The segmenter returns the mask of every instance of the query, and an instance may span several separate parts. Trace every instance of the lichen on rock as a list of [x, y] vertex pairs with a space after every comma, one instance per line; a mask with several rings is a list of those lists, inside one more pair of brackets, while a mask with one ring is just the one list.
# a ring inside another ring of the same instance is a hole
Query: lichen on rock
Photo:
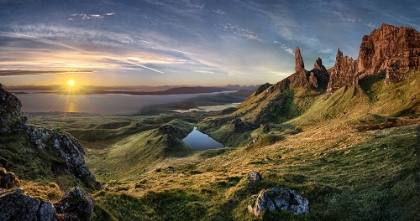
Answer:
[[258, 216], [266, 209], [271, 212], [277, 210], [287, 210], [295, 214], [308, 213], [309, 211], [309, 201], [305, 198], [298, 194], [295, 190], [291, 190], [285, 187], [278, 188], [277, 186], [272, 188], [266, 189], [261, 190], [256, 197], [254, 206], [248, 204], [248, 211], [256, 216]]

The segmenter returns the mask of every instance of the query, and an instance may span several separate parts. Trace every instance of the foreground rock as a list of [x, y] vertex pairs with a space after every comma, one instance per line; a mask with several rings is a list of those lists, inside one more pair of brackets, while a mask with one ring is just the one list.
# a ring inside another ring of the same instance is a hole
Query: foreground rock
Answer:
[[6, 171], [6, 169], [5, 169], [0, 166], [0, 188], [4, 188], [7, 189], [11, 188], [15, 185], [16, 177], [14, 173]]
[[[27, 118], [21, 114], [21, 109], [22, 105], [18, 98], [12, 94], [4, 90], [0, 83], [0, 135], [19, 135], [22, 137], [27, 137], [32, 145], [24, 148], [32, 148], [44, 155], [49, 150], [55, 150], [59, 152], [60, 158], [64, 160], [65, 166], [75, 179], [75, 180], [89, 188], [94, 189], [99, 189], [100, 186], [88, 169], [84, 159], [85, 152], [77, 140], [69, 134], [56, 130], [51, 130], [27, 125]], [[1, 160], [7, 162], [9, 159], [5, 155]]]
[[264, 180], [260, 173], [255, 171], [252, 171], [248, 173], [248, 180], [252, 182], [256, 181], [260, 181]]
[[64, 198], [55, 204], [31, 197], [23, 194], [23, 190], [19, 189], [12, 193], [0, 197], [0, 220], [5, 221], [11, 220], [20, 221], [25, 221], [29, 220], [34, 221], [48, 221], [52, 220], [57, 221], [63, 220], [86, 221], [90, 220], [92, 216], [94, 204], [91, 196], [85, 193], [83, 189], [79, 187], [75, 187], [68, 190]]
[[254, 206], [248, 204], [248, 211], [258, 217], [263, 211], [267, 209], [271, 212], [277, 210], [286, 210], [290, 211], [295, 214], [308, 213], [309, 211], [309, 202], [307, 199], [296, 193], [297, 192], [284, 187], [280, 188], [275, 187], [265, 190], [261, 190], [257, 196], [256, 195], [256, 200]]

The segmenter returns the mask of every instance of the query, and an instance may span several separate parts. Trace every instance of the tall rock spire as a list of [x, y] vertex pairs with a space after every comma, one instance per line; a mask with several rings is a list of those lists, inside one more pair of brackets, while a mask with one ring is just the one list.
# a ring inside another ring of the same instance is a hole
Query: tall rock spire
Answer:
[[358, 84], [358, 77], [357, 60], [353, 60], [353, 58], [346, 56], [344, 56], [342, 51], [339, 48], [336, 57], [336, 61], [334, 66], [331, 71], [330, 76], [330, 78], [328, 84], [327, 93], [331, 93], [335, 90], [344, 86], [354, 86]]
[[299, 47], [296, 47], [295, 54], [295, 58], [296, 62], [295, 67], [295, 72], [302, 72], [300, 71], [305, 70], [304, 68], [304, 64], [301, 54]]

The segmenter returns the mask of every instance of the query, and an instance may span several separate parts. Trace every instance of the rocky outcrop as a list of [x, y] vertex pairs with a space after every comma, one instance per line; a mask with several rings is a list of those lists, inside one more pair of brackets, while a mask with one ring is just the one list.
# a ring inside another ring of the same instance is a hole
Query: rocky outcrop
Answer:
[[58, 202], [53, 205], [58, 215], [61, 220], [76, 220], [85, 221], [83, 220], [89, 221], [92, 217], [94, 206], [94, 201], [92, 197], [83, 190], [83, 188], [78, 187], [74, 187], [68, 190], [67, 189], [65, 196]]
[[[330, 78], [328, 84], [327, 92], [330, 93], [339, 88], [346, 86], [353, 86], [357, 85], [359, 79], [367, 75], [374, 75], [385, 74], [385, 84], [390, 84], [402, 81], [406, 78], [406, 71], [420, 70], [420, 32], [408, 27], [396, 27], [391, 25], [383, 24], [380, 28], [372, 31], [370, 35], [365, 35], [362, 39], [358, 59], [354, 60], [351, 58], [343, 55], [342, 51], [338, 50], [334, 67], [330, 70]], [[312, 77], [311, 84], [315, 83]]]
[[330, 74], [330, 78], [328, 83], [327, 92], [331, 93], [335, 90], [344, 86], [354, 86], [358, 84], [358, 76], [357, 61], [353, 60], [353, 58], [347, 56], [343, 56], [343, 53], [339, 48], [336, 57], [336, 61], [334, 67], [331, 69]]
[[61, 132], [60, 131], [34, 127], [35, 126], [26, 126], [24, 131], [28, 136], [30, 140], [35, 146], [38, 150], [42, 151], [48, 148], [53, 148], [59, 151], [60, 157], [65, 160], [66, 167], [78, 182], [83, 184], [87, 187], [93, 189], [99, 189], [100, 185], [95, 179], [94, 175], [89, 171], [84, 159], [85, 152], [79, 142], [74, 137], [67, 133]]
[[159, 134], [166, 135], [170, 135], [179, 138], [183, 138], [187, 136], [188, 134], [179, 128], [171, 125], [162, 125], [164, 126], [160, 126], [157, 131]]
[[15, 185], [16, 179], [16, 177], [14, 173], [6, 171], [6, 169], [1, 167], [0, 168], [0, 188], [4, 188], [7, 189], [11, 188]]
[[258, 95], [265, 91], [272, 86], [271, 84], [267, 83], [266, 83], [262, 85], [257, 88], [253, 95], [254, 96]]
[[295, 67], [295, 73], [288, 78], [292, 87], [297, 88], [307, 88], [311, 87], [323, 91], [327, 88], [327, 86], [329, 79], [329, 74], [325, 67], [324, 67], [320, 58], [317, 59], [314, 65], [314, 69], [310, 71], [305, 70], [303, 61], [300, 50], [297, 46], [295, 53], [296, 66]]
[[68, 190], [63, 198], [55, 204], [25, 195], [23, 190], [19, 189], [13, 192], [0, 197], [0, 220], [9, 220], [24, 221], [28, 220], [35, 221], [54, 221], [69, 220], [86, 221], [91, 220], [94, 206], [92, 197], [79, 187], [75, 187]]
[[243, 121], [239, 118], [235, 118], [227, 124], [227, 129], [232, 132], [242, 132], [246, 131], [253, 128], [252, 127], [252, 126], [248, 124], [249, 123]]
[[265, 190], [261, 190], [258, 195], [254, 195], [253, 197], [256, 198], [254, 206], [248, 204], [248, 211], [258, 217], [263, 211], [267, 209], [271, 212], [277, 210], [288, 210], [295, 214], [308, 213], [309, 211], [309, 201], [305, 198], [298, 194], [293, 190], [284, 187], [280, 188], [275, 187]]
[[[397, 27], [383, 23], [380, 28], [372, 31], [370, 35], [366, 35], [362, 38], [362, 42], [360, 46], [358, 61], [358, 68], [360, 72], [368, 75], [377, 74], [390, 68], [395, 72], [403, 73], [410, 70], [420, 70], [420, 32], [418, 32], [414, 29], [409, 27]], [[394, 77], [390, 77], [391, 82], [393, 78]]]
[[302, 71], [306, 71], [304, 67], [304, 64], [299, 47], [296, 47], [295, 52], [295, 72], [297, 73]]
[[248, 180], [251, 181], [251, 182], [264, 180], [260, 173], [255, 171], [252, 171], [248, 173]]
[[26, 125], [27, 118], [22, 115], [20, 110], [21, 110], [22, 105], [20, 101], [17, 97], [3, 89], [0, 83], [0, 134], [9, 134], [17, 132], [23, 129], [24, 125]]
[[95, 181], [95, 177], [90, 173], [84, 160], [84, 156], [85, 152], [77, 140], [69, 134], [56, 130], [51, 130], [27, 125], [27, 118], [22, 115], [21, 110], [22, 105], [18, 98], [12, 94], [4, 90], [0, 85], [0, 135], [15, 134], [19, 134], [24, 137], [28, 137], [33, 146], [27, 148], [33, 148], [39, 151], [44, 151], [54, 149], [58, 151], [66, 166], [70, 173], [74, 176], [75, 180], [85, 185], [86, 187], [94, 189], [99, 189], [100, 187], [99, 183]]
[[313, 86], [314, 88], [322, 90], [326, 90], [330, 79], [330, 75], [325, 67], [322, 63], [322, 59], [318, 57], [314, 64], [314, 69], [309, 72], [309, 84]]

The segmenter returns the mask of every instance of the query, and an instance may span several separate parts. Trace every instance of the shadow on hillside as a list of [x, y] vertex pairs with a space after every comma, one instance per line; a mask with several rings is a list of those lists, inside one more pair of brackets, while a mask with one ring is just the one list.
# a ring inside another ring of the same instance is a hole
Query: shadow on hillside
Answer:
[[[416, 161], [416, 168], [420, 170], [420, 124], [419, 124], [416, 129], [416, 139], [417, 137], [416, 145], [413, 146], [413, 154], [415, 154], [417, 156]], [[420, 179], [416, 181], [418, 182], [419, 185], [419, 189], [420, 187]]]
[[374, 102], [377, 100], [377, 96], [372, 90], [373, 85], [377, 83], [378, 82], [383, 81], [385, 78], [385, 74], [386, 73], [382, 72], [380, 74], [368, 76], [364, 76], [363, 78], [359, 79], [358, 83], [362, 89], [365, 94], [369, 97], [370, 101], [370, 102]]
[[202, 220], [208, 211], [203, 204], [200, 196], [180, 190], [175, 189], [162, 192], [149, 192], [140, 198], [138, 198], [125, 194], [111, 194], [103, 192], [98, 195], [95, 199], [95, 206], [93, 220], [112, 220], [112, 217], [119, 220], [155, 220], [157, 216], [162, 220]]

